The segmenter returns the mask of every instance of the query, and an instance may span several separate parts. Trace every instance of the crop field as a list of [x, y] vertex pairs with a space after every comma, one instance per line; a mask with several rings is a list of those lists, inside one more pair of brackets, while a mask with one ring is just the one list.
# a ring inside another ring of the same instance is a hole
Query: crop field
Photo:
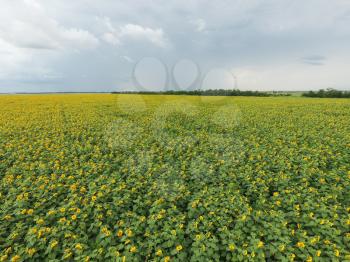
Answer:
[[258, 98], [246, 97], [211, 97], [147, 95], [73, 94], [69, 95], [0, 95], [0, 261], [41, 261], [45, 260], [112, 261], [265, 261], [350, 261], [350, 100], [291, 97]]

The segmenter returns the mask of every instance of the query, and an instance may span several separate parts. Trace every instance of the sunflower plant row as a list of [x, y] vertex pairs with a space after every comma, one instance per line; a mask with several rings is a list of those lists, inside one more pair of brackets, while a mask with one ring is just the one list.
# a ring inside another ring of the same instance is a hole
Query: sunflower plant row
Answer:
[[345, 261], [350, 259], [350, 102], [342, 99], [274, 98], [262, 98], [129, 95], [30, 95], [0, 96], [0, 243], [0, 261], [230, 261]]

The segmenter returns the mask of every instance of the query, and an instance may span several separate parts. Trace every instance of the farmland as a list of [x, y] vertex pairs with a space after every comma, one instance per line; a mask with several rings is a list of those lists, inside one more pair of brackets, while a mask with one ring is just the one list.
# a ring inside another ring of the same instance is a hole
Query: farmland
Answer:
[[315, 99], [296, 97], [255, 98], [251, 97], [218, 97], [87, 94], [81, 95], [6, 95], [0, 96], [0, 246], [0, 261], [60, 260], [101, 261], [181, 261], [270, 260], [299, 261], [350, 260], [350, 99]]

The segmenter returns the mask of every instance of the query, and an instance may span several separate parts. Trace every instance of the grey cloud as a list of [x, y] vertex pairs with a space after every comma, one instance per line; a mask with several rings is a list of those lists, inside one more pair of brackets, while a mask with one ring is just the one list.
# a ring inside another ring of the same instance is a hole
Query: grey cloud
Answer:
[[43, 50], [53, 50], [57, 49], [57, 46], [51, 45], [47, 43], [33, 42], [27, 42], [25, 43], [19, 43], [15, 44], [19, 47], [24, 48], [34, 49]]
[[[132, 84], [132, 76], [133, 66], [145, 57], [154, 57], [163, 61], [170, 68], [184, 58], [199, 64], [201, 72], [208, 72], [212, 69], [235, 70], [241, 89], [291, 89], [288, 83], [296, 89], [308, 89], [311, 81], [313, 88], [332, 86], [341, 88], [350, 82], [350, 76], [345, 69], [349, 67], [350, 55], [350, 18], [350, 2], [342, 0], [294, 0], [249, 0], [195, 1], [181, 0], [164, 2], [157, 0], [150, 3], [141, 1], [49, 0], [45, 1], [31, 0], [3, 0], [0, 12], [0, 80], [5, 81], [11, 78], [11, 91], [17, 88], [35, 91], [35, 85], [20, 83], [16, 88], [16, 78], [25, 73], [27, 79], [33, 78], [34, 83], [47, 68], [52, 74], [61, 76], [60, 80], [54, 79], [44, 80], [53, 83], [41, 84], [40, 89], [75, 91], [79, 90], [100, 91], [121, 89]], [[6, 91], [4, 85], [0, 85], [0, 92]], [[218, 80], [218, 84], [225, 85]]]
[[324, 65], [326, 60], [326, 57], [321, 55], [309, 55], [311, 56], [306, 56], [302, 58], [302, 62], [306, 64], [320, 66], [320, 65]]

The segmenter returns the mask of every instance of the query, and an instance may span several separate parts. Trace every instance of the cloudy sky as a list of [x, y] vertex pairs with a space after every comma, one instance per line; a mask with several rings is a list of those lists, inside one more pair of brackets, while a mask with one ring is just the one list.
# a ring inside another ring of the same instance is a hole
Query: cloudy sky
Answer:
[[230, 88], [237, 87], [243, 90], [305, 90], [331, 87], [350, 91], [350, 0], [247, 0], [193, 1], [185, 0], [167, 1], [65, 0], [1, 0], [0, 17], [0, 92], [81, 91], [102, 91], [143, 89], [154, 90], [167, 89]]

